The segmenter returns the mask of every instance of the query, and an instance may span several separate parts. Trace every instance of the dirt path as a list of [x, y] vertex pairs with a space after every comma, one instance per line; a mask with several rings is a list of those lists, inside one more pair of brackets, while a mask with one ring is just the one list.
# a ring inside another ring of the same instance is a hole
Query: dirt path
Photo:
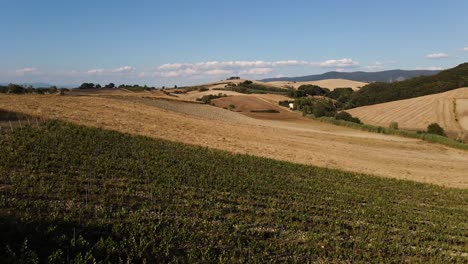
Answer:
[[0, 108], [7, 110], [39, 115], [48, 118], [57, 118], [85, 125], [106, 128], [136, 134], [225, 150], [237, 153], [243, 153], [300, 163], [309, 164], [401, 179], [407, 179], [453, 187], [468, 188], [468, 152], [454, 149], [439, 145], [411, 139], [364, 132], [299, 118], [292, 120], [258, 120], [225, 110], [205, 105], [182, 103], [166, 101], [162, 103], [154, 99], [134, 98], [127, 100], [100, 97], [38, 96], [27, 96], [0, 95]]

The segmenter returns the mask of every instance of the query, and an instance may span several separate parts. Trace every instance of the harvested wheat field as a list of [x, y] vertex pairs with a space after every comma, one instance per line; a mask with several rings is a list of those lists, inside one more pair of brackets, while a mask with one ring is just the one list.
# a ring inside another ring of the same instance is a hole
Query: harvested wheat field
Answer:
[[21, 96], [9, 95], [0, 95], [0, 108], [48, 118], [55, 118], [89, 126], [106, 128], [133, 134], [137, 134], [229, 151], [236, 153], [243, 153], [282, 160], [365, 173], [386, 177], [405, 179], [457, 188], [468, 188], [468, 152], [418, 140], [364, 132], [305, 119], [298, 115], [296, 119], [288, 120], [259, 120], [242, 115], [238, 113], [207, 105], [177, 102], [152, 98], [83, 96], [25, 95]]
[[382, 126], [387, 126], [392, 122], [398, 122], [399, 126], [407, 129], [422, 130], [426, 129], [428, 125], [435, 122], [439, 124], [453, 137], [465, 138], [468, 131], [468, 88], [461, 88], [452, 91], [409, 99], [356, 108], [348, 110], [353, 116], [357, 116], [365, 123]]
[[367, 83], [343, 79], [328, 79], [324, 80], [316, 81], [298, 82], [278, 81], [271, 82], [268, 82], [267, 84], [276, 86], [281, 87], [293, 87], [296, 89], [302, 85], [315, 85], [319, 86], [323, 88], [327, 88], [331, 90], [333, 90], [337, 88], [352, 88], [353, 90], [357, 90], [362, 87], [366, 85]]

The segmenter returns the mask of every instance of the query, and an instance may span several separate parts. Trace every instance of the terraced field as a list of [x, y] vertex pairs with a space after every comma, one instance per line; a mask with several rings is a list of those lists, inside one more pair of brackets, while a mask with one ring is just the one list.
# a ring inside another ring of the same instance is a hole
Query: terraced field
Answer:
[[407, 129], [422, 130], [426, 129], [428, 125], [435, 122], [439, 124], [453, 137], [465, 137], [468, 132], [467, 120], [468, 116], [468, 108], [467, 104], [468, 98], [468, 88], [462, 88], [443, 93], [409, 99], [374, 105], [361, 107], [348, 110], [353, 116], [357, 116], [365, 123], [387, 127], [392, 122], [398, 122], [399, 126]]

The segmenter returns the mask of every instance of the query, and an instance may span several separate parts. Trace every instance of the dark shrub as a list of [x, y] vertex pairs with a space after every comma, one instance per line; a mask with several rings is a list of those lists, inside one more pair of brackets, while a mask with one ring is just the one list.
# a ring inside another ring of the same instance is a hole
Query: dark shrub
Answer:
[[427, 128], [427, 133], [434, 134], [442, 136], [446, 136], [444, 129], [438, 124], [436, 123], [431, 123]]
[[343, 111], [341, 111], [335, 115], [335, 119], [339, 120], [343, 120], [360, 124], [361, 122], [359, 118], [356, 118], [352, 116], [352, 115], [347, 112]]

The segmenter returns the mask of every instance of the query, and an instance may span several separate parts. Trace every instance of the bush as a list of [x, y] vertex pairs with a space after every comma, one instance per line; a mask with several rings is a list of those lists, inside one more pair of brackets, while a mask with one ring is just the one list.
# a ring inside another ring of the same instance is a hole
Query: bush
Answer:
[[361, 124], [361, 122], [359, 118], [356, 118], [352, 116], [352, 115], [347, 112], [343, 111], [341, 111], [335, 115], [335, 119], [340, 120], [342, 120], [352, 122], [354, 123]]
[[217, 95], [213, 95], [211, 94], [202, 96], [201, 98], [198, 98], [195, 100], [200, 101], [205, 104], [207, 104], [211, 103], [211, 100], [216, 99], [223, 97], [227, 97], [227, 95], [225, 94], [220, 93]]
[[317, 98], [299, 98], [295, 100], [294, 104], [297, 109], [303, 112], [303, 115], [312, 114], [316, 117], [320, 117], [324, 116], [333, 117], [336, 115], [337, 110], [335, 105], [331, 99]]
[[256, 113], [280, 113], [280, 111], [273, 109], [268, 109], [266, 110], [252, 110], [249, 112]]
[[396, 122], [391, 122], [389, 126], [390, 129], [393, 129], [398, 130], [399, 128], [399, 124]]
[[234, 104], [230, 104], [229, 106], [229, 110], [231, 110], [235, 109], [235, 105]]
[[444, 130], [440, 125], [436, 123], [431, 123], [427, 128], [427, 133], [432, 134], [438, 135], [446, 137], [445, 131]]
[[207, 91], [210, 89], [206, 88], [208, 87], [202, 86], [198, 88], [198, 91], [201, 92]]
[[9, 84], [8, 87], [8, 89], [7, 93], [17, 94], [21, 94], [25, 93], [25, 89], [22, 86], [14, 84]]

